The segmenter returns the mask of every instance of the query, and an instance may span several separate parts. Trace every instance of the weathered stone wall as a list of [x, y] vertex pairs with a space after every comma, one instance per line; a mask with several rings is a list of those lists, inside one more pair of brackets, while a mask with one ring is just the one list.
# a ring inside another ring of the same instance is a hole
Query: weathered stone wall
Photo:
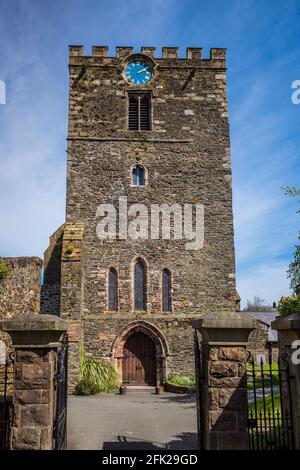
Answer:
[[16, 258], [3, 258], [8, 267], [8, 275], [0, 281], [0, 316], [8, 317], [14, 314], [21, 314], [34, 312], [38, 313], [40, 308], [40, 288], [41, 278], [42, 260], [37, 257], [20, 257]]
[[215, 346], [204, 345], [202, 349], [203, 354], [204, 376], [204, 383], [202, 388], [204, 413], [203, 431], [205, 436], [205, 449], [214, 450], [246, 449], [248, 442], [248, 434], [246, 430], [247, 420], [246, 350], [245, 347]]
[[[8, 267], [8, 273], [6, 277], [0, 281], [0, 317], [10, 317], [13, 315], [28, 313], [39, 313], [40, 305], [41, 281], [42, 260], [37, 257], [19, 257], [17, 258], [2, 258]], [[11, 339], [7, 333], [0, 331], [0, 339], [5, 345], [6, 357], [11, 350]]]
[[[252, 355], [255, 361], [259, 358], [260, 355], [264, 356], [267, 362], [268, 360], [268, 326], [262, 323], [261, 321], [254, 319], [255, 329], [250, 333], [248, 343], [247, 349]], [[278, 359], [278, 345], [274, 344], [272, 348], [272, 361], [276, 362]]]
[[[191, 59], [177, 59], [173, 50], [170, 58], [157, 59], [157, 72], [153, 83], [144, 87], [152, 91], [153, 128], [151, 132], [136, 132], [127, 130], [127, 91], [133, 87], [128, 86], [121, 76], [123, 59], [130, 51], [119, 48], [117, 57], [111, 58], [98, 56], [84, 57], [81, 48], [70, 48], [70, 100], [69, 113], [67, 199], [67, 220], [85, 223], [84, 294], [84, 307], [87, 313], [100, 315], [107, 310], [106, 280], [109, 267], [114, 266], [119, 273], [120, 312], [132, 312], [132, 261], [137, 256], [142, 256], [149, 265], [150, 288], [148, 294], [148, 310], [155, 314], [161, 312], [161, 272], [164, 267], [170, 268], [173, 278], [172, 304], [175, 313], [198, 314], [214, 309], [234, 309], [235, 279], [231, 193], [231, 177], [229, 131], [227, 111], [225, 50], [212, 50], [211, 60]], [[96, 235], [96, 210], [99, 203], [118, 203], [118, 196], [128, 196], [128, 205], [141, 202], [149, 207], [153, 203], [200, 203], [205, 205], [205, 240], [203, 249], [192, 251], [185, 250], [184, 241], [154, 240], [141, 241], [99, 240]], [[148, 173], [148, 184], [143, 188], [133, 188], [130, 183], [132, 165], [138, 162], [145, 166]]]
[[160, 377], [161, 383], [169, 373], [184, 374], [195, 374], [194, 363], [193, 334], [191, 319], [183, 316], [163, 317], [162, 315], [126, 316], [119, 314], [114, 316], [106, 316], [102, 318], [98, 316], [90, 316], [84, 320], [83, 325], [84, 333], [83, 337], [87, 352], [92, 353], [95, 358], [102, 359], [114, 363], [114, 358], [112, 357], [113, 345], [124, 329], [129, 323], [133, 324], [142, 318], [144, 322], [154, 326], [157, 330], [158, 335], [163, 335], [166, 339], [168, 351], [163, 351], [168, 354], [166, 359], [167, 369], [163, 377], [163, 371]]
[[[61, 238], [60, 295], [60, 313], [62, 317], [82, 322], [82, 332], [87, 351], [92, 352], [96, 357], [114, 360], [110, 357], [113, 342], [127, 324], [141, 318], [154, 324], [165, 336], [169, 346], [167, 367], [170, 372], [185, 373], [194, 372], [191, 320], [200, 314], [213, 310], [235, 310], [235, 269], [232, 208], [230, 150], [227, 105], [225, 49], [212, 49], [210, 59], [201, 59], [201, 49], [187, 49], [187, 59], [178, 59], [176, 48], [163, 48], [163, 58], [155, 59], [157, 65], [154, 80], [143, 88], [152, 93], [152, 130], [147, 132], [128, 131], [128, 91], [133, 89], [122, 79], [123, 60], [132, 53], [132, 48], [117, 48], [117, 57], [107, 57], [107, 47], [93, 47], [92, 57], [84, 56], [82, 46], [70, 46], [70, 85], [67, 182], [67, 224], [82, 224], [85, 239], [77, 239], [70, 228]], [[151, 204], [204, 204], [204, 248], [195, 251], [185, 249], [186, 240], [98, 240], [96, 233], [96, 213], [99, 203], [113, 203], [117, 209], [120, 196], [127, 196], [127, 204], [144, 203], [149, 210]], [[147, 267], [147, 312], [133, 312], [133, 268], [136, 257], [142, 257]], [[110, 267], [114, 267], [118, 274], [119, 305], [116, 313], [108, 312], [107, 278]], [[172, 276], [172, 312], [162, 313], [161, 285], [163, 268], [169, 268]], [[136, 162], [145, 166], [147, 173], [146, 187], [133, 187], [131, 183], [131, 168]], [[75, 368], [78, 363], [78, 343], [73, 344], [74, 354], [70, 360]], [[154, 49], [142, 48], [142, 52], [154, 57]], [[76, 379], [71, 372], [71, 383]]]
[[44, 254], [44, 271], [43, 284], [41, 288], [41, 313], [50, 313], [59, 315], [60, 311], [61, 281], [61, 264], [62, 242], [63, 232], [66, 224], [63, 224], [49, 237], [49, 245]]
[[53, 391], [56, 362], [56, 352], [40, 348], [32, 350], [17, 350], [15, 358], [15, 382], [14, 421], [12, 429], [11, 448], [21, 450], [52, 450], [52, 439], [54, 415], [54, 395]]

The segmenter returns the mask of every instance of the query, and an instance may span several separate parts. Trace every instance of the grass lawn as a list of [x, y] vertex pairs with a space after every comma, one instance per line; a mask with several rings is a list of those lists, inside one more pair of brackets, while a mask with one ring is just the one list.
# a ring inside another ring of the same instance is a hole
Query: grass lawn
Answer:
[[194, 375], [190, 375], [182, 376], [173, 374], [175, 375], [169, 375], [168, 381], [176, 385], [187, 386], [189, 387], [197, 385], [195, 383], [195, 377]]
[[[271, 387], [271, 375], [272, 375], [273, 382], [273, 386], [279, 385], [279, 380], [278, 363], [272, 363], [271, 368], [271, 374], [270, 373], [270, 368], [269, 364], [265, 365], [261, 371], [261, 365], [255, 364], [254, 368], [255, 374], [255, 382], [256, 388], [262, 388], [263, 384], [262, 375], [263, 372], [264, 380], [264, 387]], [[254, 390], [253, 377], [253, 373], [252, 364], [247, 364], [247, 390]]]
[[[278, 392], [274, 392], [274, 402], [275, 414], [277, 410], [281, 413], [280, 394], [279, 390]], [[268, 410], [272, 411], [272, 400], [271, 396], [269, 396], [265, 398], [266, 410]], [[256, 405], [257, 403], [257, 408], [258, 414], [261, 409], [262, 413], [264, 409], [263, 404], [263, 400], [262, 398], [258, 400], [257, 399]], [[251, 409], [254, 414], [255, 410], [254, 402], [253, 402], [248, 405], [249, 413]]]

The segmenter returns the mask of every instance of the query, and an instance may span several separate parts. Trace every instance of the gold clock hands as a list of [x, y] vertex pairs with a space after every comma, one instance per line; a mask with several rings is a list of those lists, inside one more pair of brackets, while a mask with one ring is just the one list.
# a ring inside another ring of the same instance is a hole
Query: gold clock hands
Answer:
[[136, 72], [138, 73], [138, 74], [143, 72], [149, 69], [149, 66], [146, 67]]

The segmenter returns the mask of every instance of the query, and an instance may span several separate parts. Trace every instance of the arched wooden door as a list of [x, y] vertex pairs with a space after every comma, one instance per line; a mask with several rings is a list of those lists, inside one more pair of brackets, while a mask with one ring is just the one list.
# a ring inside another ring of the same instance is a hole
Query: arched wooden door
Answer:
[[149, 336], [141, 332], [138, 332], [131, 335], [126, 341], [124, 346], [122, 364], [122, 370], [123, 384], [132, 385], [156, 385], [156, 350], [155, 345]]

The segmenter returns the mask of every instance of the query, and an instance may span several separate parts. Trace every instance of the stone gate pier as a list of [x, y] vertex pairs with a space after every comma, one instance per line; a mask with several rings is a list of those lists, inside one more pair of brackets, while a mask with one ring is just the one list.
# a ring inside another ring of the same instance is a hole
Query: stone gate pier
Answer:
[[243, 450], [248, 449], [247, 414], [247, 371], [246, 367], [247, 359], [247, 353], [246, 348], [250, 332], [255, 328], [254, 321], [245, 314], [238, 312], [217, 312], [206, 314], [193, 322], [193, 326], [201, 337], [201, 369], [200, 374], [201, 400], [197, 405], [200, 409], [200, 429], [202, 445], [204, 450]]
[[289, 401], [292, 413], [292, 418], [291, 422], [293, 430], [294, 441], [295, 449], [300, 450], [300, 350], [300, 314], [293, 314], [286, 317], [279, 318], [272, 322], [272, 328], [278, 331], [278, 338], [280, 353], [280, 358], [281, 362], [285, 362], [284, 367], [288, 366], [288, 372], [290, 376], [290, 394], [284, 389], [282, 396], [284, 408], [286, 407]]
[[56, 316], [47, 314], [26, 314], [0, 320], [0, 329], [8, 333], [12, 340], [12, 346], [15, 350], [13, 400], [14, 416], [10, 436], [10, 449], [47, 450], [53, 449], [53, 428], [55, 408], [55, 391], [56, 353], [60, 338], [63, 332], [67, 331], [68, 323]]

